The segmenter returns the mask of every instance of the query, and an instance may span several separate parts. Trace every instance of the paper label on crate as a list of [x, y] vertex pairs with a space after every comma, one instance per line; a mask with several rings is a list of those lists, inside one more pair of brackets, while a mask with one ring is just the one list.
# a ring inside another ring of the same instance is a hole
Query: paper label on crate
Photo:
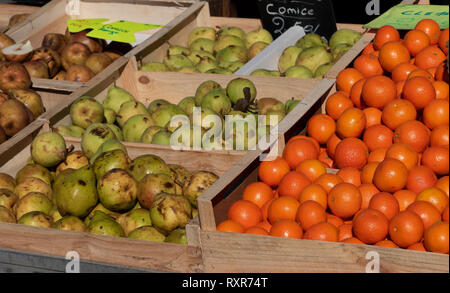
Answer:
[[86, 36], [96, 38], [114, 41], [128, 43], [132, 43], [136, 42], [135, 33], [141, 31], [145, 31], [159, 28], [164, 26], [162, 25], [149, 24], [127, 21], [121, 20], [110, 23], [104, 24], [109, 19], [72, 19], [67, 21], [69, 31], [75, 33], [87, 29], [93, 29]]
[[390, 25], [398, 29], [410, 30], [415, 28], [416, 24], [423, 19], [433, 19], [439, 24], [441, 29], [449, 28], [449, 5], [398, 5], [393, 7], [377, 18], [364, 26], [364, 27], [377, 29], [385, 25]]

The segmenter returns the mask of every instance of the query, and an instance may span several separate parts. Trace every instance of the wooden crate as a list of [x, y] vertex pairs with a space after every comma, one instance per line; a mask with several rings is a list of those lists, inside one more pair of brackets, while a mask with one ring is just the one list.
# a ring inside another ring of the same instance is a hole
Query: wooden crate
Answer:
[[14, 15], [19, 14], [30, 14], [34, 12], [39, 9], [39, 7], [22, 5], [8, 4], [0, 4], [0, 32], [1, 32], [5, 31], [8, 27], [10, 18]]
[[[25, 21], [9, 30], [7, 34], [17, 42], [30, 40], [34, 48], [40, 48], [44, 35], [51, 32], [58, 33], [64, 33], [67, 27], [66, 23], [68, 19], [87, 18], [106, 18], [112, 21], [123, 19], [133, 21], [146, 23], [161, 24], [165, 27], [138, 33], [146, 36], [148, 38], [139, 45], [135, 46], [136, 49], [141, 45], [147, 45], [166, 33], [182, 19], [187, 17], [197, 9], [203, 6], [203, 2], [179, 1], [139, 0], [134, 1], [106, 0], [82, 0], [69, 2], [73, 4], [79, 4], [79, 10], [66, 8], [68, 2], [64, 0], [54, 0], [49, 3], [29, 16]], [[81, 87], [98, 82], [98, 79], [93, 79], [86, 83], [57, 81], [49, 79], [33, 79], [33, 87], [39, 89], [72, 92]]]
[[[11, 249], [18, 251], [61, 257], [65, 257], [68, 251], [77, 251], [83, 261], [98, 262], [158, 271], [181, 272], [203, 272], [201, 250], [198, 245], [197, 233], [191, 233], [198, 230], [198, 221], [193, 220], [187, 225], [188, 246], [166, 243], [162, 243], [134, 240], [125, 238], [102, 236], [85, 233], [60, 231], [55, 229], [39, 228], [16, 224], [0, 223], [0, 249]], [[156, 149], [150, 146], [127, 146], [128, 155], [132, 158], [145, 154], [152, 154], [160, 156], [168, 163], [182, 165], [190, 170], [209, 170], [221, 176], [225, 173], [225, 168], [229, 167], [242, 158], [244, 154], [214, 156], [214, 154], [207, 155], [193, 151], [185, 152]], [[29, 134], [28, 144], [8, 160], [1, 162], [0, 172], [8, 174], [14, 177], [19, 169], [26, 165], [26, 161], [30, 156], [30, 147], [32, 139], [38, 134], [47, 130], [42, 120], [41, 125]], [[76, 151], [80, 149], [79, 141], [66, 138], [67, 147], [73, 145]]]

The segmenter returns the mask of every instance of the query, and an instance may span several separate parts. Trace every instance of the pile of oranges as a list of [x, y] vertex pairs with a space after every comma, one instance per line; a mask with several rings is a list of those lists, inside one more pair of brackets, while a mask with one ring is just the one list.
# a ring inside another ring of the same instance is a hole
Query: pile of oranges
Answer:
[[[449, 90], [447, 65], [449, 29], [442, 30], [434, 20], [426, 19], [417, 23], [416, 27], [402, 35], [393, 26], [385, 26], [377, 30], [374, 39], [353, 62], [353, 66], [345, 69], [338, 74], [336, 82], [337, 91], [327, 98], [324, 114], [315, 114], [307, 123], [307, 135], [298, 135], [288, 141], [282, 155], [274, 160], [262, 162], [258, 168], [259, 181], [246, 186], [241, 199], [231, 205], [227, 213], [228, 218], [217, 226], [217, 230], [222, 231], [305, 239], [363, 244], [449, 254]], [[330, 168], [338, 169], [337, 173], [326, 172]]]

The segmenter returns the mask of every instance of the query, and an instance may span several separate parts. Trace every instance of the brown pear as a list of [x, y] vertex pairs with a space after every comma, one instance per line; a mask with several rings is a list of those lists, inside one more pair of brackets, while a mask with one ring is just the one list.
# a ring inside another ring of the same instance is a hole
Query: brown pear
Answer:
[[30, 14], [28, 13], [25, 13], [21, 14], [16, 14], [10, 17], [8, 25], [8, 28], [10, 28], [19, 23], [25, 20]]
[[49, 76], [52, 77], [60, 70], [61, 66], [62, 63], [60, 54], [54, 50], [50, 48], [46, 48], [42, 47], [35, 50], [32, 57], [31, 58], [32, 61], [37, 60], [41, 60], [45, 62], [46, 62], [49, 69]]
[[15, 41], [11, 38], [5, 34], [1, 33], [0, 34], [0, 50], [6, 47], [8, 47], [15, 44]]
[[0, 90], [7, 93], [11, 89], [26, 89], [30, 88], [31, 84], [31, 79], [25, 67], [21, 63], [10, 61], [0, 64]]
[[47, 63], [42, 60], [36, 60], [32, 61], [24, 62], [23, 64], [27, 70], [31, 78], [41, 78], [48, 79], [49, 77], [49, 69]]
[[122, 55], [115, 52], [105, 51], [106, 52], [102, 52], [106, 55], [110, 57], [113, 61], [121, 57]]
[[65, 70], [67, 71], [71, 65], [84, 65], [86, 61], [91, 54], [89, 47], [81, 43], [75, 42], [67, 45], [64, 49], [61, 56], [62, 56], [62, 64]]
[[69, 43], [81, 43], [87, 46], [92, 53], [99, 53], [103, 51], [103, 48], [101, 42], [97, 39], [91, 38], [87, 36], [87, 33], [91, 30], [84, 30], [82, 31], [77, 33], [71, 34]]
[[44, 37], [42, 43], [42, 47], [44, 47], [52, 49], [61, 54], [63, 50], [67, 43], [66, 41], [66, 37], [64, 35], [56, 33], [47, 33]]
[[65, 80], [66, 76], [66, 71], [64, 70], [62, 70], [58, 72], [53, 78], [53, 80]]
[[35, 91], [30, 89], [22, 90], [24, 89], [12, 89], [9, 93], [9, 98], [12, 99], [16, 99], [22, 102], [32, 113], [35, 118], [39, 117], [41, 115], [45, 112], [45, 110], [41, 96]]
[[0, 92], [0, 105], [7, 100], [8, 100], [8, 95], [5, 93]]
[[109, 66], [113, 61], [109, 56], [103, 53], [92, 53], [86, 61], [85, 66], [89, 68], [95, 75], [99, 73]]
[[18, 100], [14, 99], [10, 99], [0, 105], [0, 125], [8, 136], [14, 136], [18, 132], [27, 126], [29, 122], [29, 119], [26, 106]]
[[66, 81], [82, 82], [86, 82], [93, 78], [95, 75], [88, 67], [81, 65], [72, 65], [67, 69], [66, 76]]

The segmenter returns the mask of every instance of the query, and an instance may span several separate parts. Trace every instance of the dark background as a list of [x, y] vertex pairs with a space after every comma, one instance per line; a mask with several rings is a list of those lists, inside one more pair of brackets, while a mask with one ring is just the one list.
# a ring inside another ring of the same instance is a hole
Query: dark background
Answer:
[[[378, 16], [368, 16], [365, 12], [365, 7], [370, 0], [354, 0], [350, 1], [338, 0], [332, 0], [336, 21], [339, 23], [345, 23], [366, 24]], [[222, 14], [227, 14], [223, 16], [229, 16], [255, 18], [260, 18], [256, 2], [256, 0], [231, 0], [230, 12]], [[0, 3], [10, 3], [40, 6], [46, 4], [50, 0], [0, 0]], [[402, 0], [380, 0], [381, 14], [390, 8], [400, 3]], [[430, 0], [431, 4], [445, 5], [449, 5], [449, 0]], [[218, 6], [221, 4], [222, 0], [207, 0], [213, 6]], [[214, 11], [212, 14], [221, 17], [220, 12]]]

